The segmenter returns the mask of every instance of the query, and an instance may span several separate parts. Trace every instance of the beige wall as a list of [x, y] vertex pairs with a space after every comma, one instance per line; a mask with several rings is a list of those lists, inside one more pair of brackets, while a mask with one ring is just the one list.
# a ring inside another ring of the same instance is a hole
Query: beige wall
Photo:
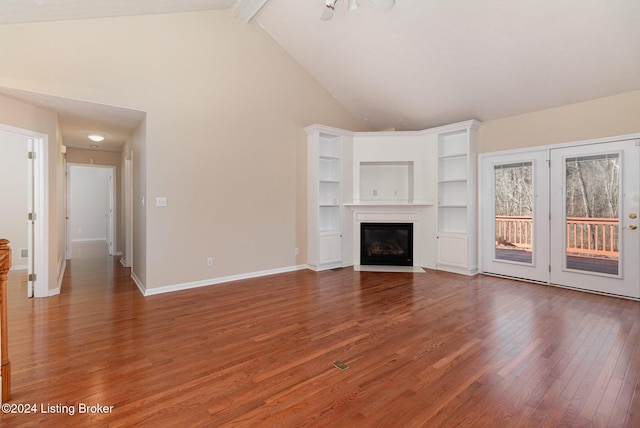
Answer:
[[32, 131], [47, 137], [48, 164], [46, 165], [47, 199], [49, 208], [48, 235], [49, 249], [48, 262], [48, 284], [49, 290], [55, 290], [58, 286], [65, 256], [64, 245], [64, 190], [63, 157], [60, 149], [62, 144], [58, 128], [57, 115], [53, 113], [0, 95], [0, 123], [24, 130]]
[[[303, 127], [316, 122], [357, 131], [363, 128], [321, 86], [256, 24], [235, 19], [230, 10], [0, 26], [1, 85], [10, 87], [146, 111], [146, 121], [129, 143], [135, 158], [134, 273], [148, 289], [298, 265], [306, 262], [306, 136]], [[156, 207], [153, 203], [157, 196], [167, 197], [168, 207]], [[205, 267], [206, 257], [214, 257], [214, 268]], [[296, 258], [294, 248], [302, 249]]]
[[632, 92], [520, 115], [484, 122], [479, 130], [478, 139], [478, 149], [479, 153], [571, 142], [636, 133], [640, 132], [640, 91]]

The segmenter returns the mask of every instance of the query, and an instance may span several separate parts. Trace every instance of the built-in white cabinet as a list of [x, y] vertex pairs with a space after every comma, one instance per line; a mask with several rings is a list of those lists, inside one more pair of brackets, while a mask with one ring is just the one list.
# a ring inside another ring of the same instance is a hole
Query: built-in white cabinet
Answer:
[[437, 268], [454, 272], [466, 274], [477, 274], [477, 238], [476, 175], [476, 133], [479, 123], [475, 121], [469, 121], [441, 129], [438, 135], [438, 207]]
[[409, 214], [414, 224], [414, 259], [420, 266], [471, 275], [477, 273], [476, 178], [476, 132], [480, 122], [474, 120], [420, 131], [356, 133], [320, 125], [307, 126], [308, 208], [308, 265], [310, 269], [319, 270], [352, 265], [359, 259], [359, 222], [364, 218], [385, 222], [404, 221]]
[[308, 202], [308, 266], [315, 270], [331, 269], [342, 265], [343, 255], [344, 230], [346, 220], [344, 203], [350, 201], [352, 180], [350, 158], [352, 136], [348, 132], [332, 128], [315, 125], [305, 128], [307, 136]]

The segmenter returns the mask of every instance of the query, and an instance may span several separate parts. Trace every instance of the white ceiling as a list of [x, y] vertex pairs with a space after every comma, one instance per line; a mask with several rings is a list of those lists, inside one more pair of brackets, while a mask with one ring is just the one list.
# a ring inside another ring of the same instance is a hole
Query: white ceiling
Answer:
[[640, 0], [397, 0], [394, 8], [387, 12], [381, 11], [368, 0], [358, 0], [361, 8], [348, 12], [346, 1], [339, 0], [332, 21], [318, 20], [325, 0], [271, 0], [254, 19], [269, 33], [358, 119], [367, 121], [371, 130], [387, 129], [414, 130], [475, 118], [484, 121], [640, 89]]
[[[377, 8], [368, 0], [358, 0], [360, 9], [348, 11], [346, 0], [339, 0], [332, 21], [320, 21], [324, 0], [14, 0], [0, 3], [0, 24], [8, 23], [171, 12], [233, 7], [237, 16], [247, 20], [253, 18], [343, 105], [371, 130], [395, 129], [402, 130], [421, 129], [473, 118], [484, 121], [640, 89], [640, 0], [397, 0], [394, 8], [386, 12]], [[88, 106], [81, 103], [0, 88], [0, 92], [41, 105], [48, 103], [60, 113], [63, 136], [72, 145], [72, 130], [91, 117], [94, 110], [104, 117], [104, 106]], [[112, 115], [124, 115], [130, 122], [139, 121], [143, 113], [117, 108]]]
[[[64, 143], [68, 147], [72, 147], [105, 151], [119, 152], [129, 136], [133, 133], [145, 116], [144, 112], [65, 98], [12, 89], [13, 88], [0, 87], [0, 94], [17, 99], [58, 114], [58, 121]], [[106, 139], [99, 143], [94, 143], [87, 138], [91, 134], [102, 134]], [[98, 145], [93, 149], [91, 145]]]

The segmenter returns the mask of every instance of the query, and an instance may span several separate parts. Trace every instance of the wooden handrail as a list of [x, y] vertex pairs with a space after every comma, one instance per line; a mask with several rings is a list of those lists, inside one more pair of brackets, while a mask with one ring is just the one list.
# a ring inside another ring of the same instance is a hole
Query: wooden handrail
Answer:
[[[598, 218], [566, 217], [566, 247], [567, 253], [594, 256], [618, 257], [618, 242], [617, 231], [619, 223], [618, 218]], [[496, 228], [496, 243], [499, 247], [530, 250], [532, 246], [532, 216], [495, 216]]]
[[7, 402], [10, 398], [10, 362], [8, 356], [8, 331], [7, 302], [7, 279], [11, 264], [11, 250], [9, 246], [9, 241], [5, 239], [0, 239], [0, 350], [1, 368], [0, 372], [1, 382], [1, 403]]

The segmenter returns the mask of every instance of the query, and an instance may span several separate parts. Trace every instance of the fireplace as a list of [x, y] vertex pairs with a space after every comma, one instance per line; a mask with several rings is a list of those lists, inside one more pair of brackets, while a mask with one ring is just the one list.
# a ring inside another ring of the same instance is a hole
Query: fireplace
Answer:
[[360, 260], [360, 265], [378, 265], [413, 266], [413, 223], [361, 223], [360, 245], [361, 249]]

